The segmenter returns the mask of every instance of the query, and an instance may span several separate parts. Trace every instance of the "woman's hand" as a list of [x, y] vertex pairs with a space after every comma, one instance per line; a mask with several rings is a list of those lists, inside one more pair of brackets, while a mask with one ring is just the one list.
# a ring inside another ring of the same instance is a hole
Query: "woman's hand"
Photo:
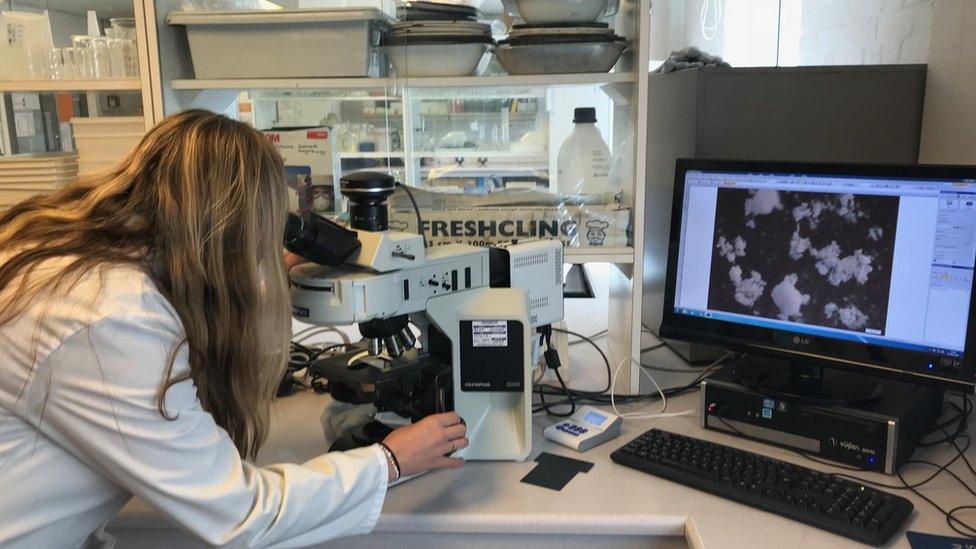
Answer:
[[286, 251], [284, 254], [284, 262], [287, 270], [289, 270], [295, 266], [299, 264], [307, 262], [308, 260], [301, 256], [292, 252]]
[[416, 423], [398, 428], [388, 435], [383, 442], [395, 456], [399, 464], [402, 477], [412, 476], [433, 469], [462, 467], [464, 459], [449, 457], [455, 451], [467, 447], [466, 426], [456, 412], [449, 412], [429, 416]]

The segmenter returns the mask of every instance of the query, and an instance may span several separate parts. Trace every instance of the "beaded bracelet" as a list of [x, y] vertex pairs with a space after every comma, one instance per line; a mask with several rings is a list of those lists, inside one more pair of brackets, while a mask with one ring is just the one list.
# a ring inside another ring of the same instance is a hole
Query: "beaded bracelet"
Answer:
[[391, 483], [396, 482], [401, 477], [400, 465], [395, 455], [390, 448], [383, 443], [377, 443], [385, 454], [388, 464], [392, 469], [394, 473], [394, 478], [389, 482]]

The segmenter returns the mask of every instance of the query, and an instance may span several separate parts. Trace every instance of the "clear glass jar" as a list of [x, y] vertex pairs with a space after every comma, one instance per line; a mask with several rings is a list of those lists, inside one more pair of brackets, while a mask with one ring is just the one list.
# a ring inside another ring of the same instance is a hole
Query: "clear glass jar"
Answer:
[[111, 78], [113, 77], [112, 69], [111, 54], [109, 46], [109, 38], [105, 37], [92, 37], [88, 47], [91, 52], [92, 66], [92, 70], [91, 77], [100, 79]]
[[113, 78], [123, 78], [126, 76], [125, 63], [125, 49], [127, 40], [116, 38], [108, 38], [107, 42], [109, 51], [110, 67], [110, 76]]
[[49, 64], [50, 78], [54, 80], [66, 80], [65, 72], [63, 50], [64, 49], [55, 47], [50, 51], [49, 58]]
[[134, 78], [139, 76], [140, 70], [137, 44], [134, 39], [123, 39], [124, 71], [124, 77]]
[[[136, 32], [135, 19], [131, 17], [110, 18], [110, 27], [113, 31], [114, 38], [133, 40], [136, 40]], [[109, 34], [107, 30], [105, 34]]]
[[72, 35], [72, 47], [80, 52], [78, 59], [74, 59], [76, 66], [76, 78], [85, 79], [93, 77], [94, 71], [93, 67], [94, 65], [93, 51], [90, 46], [93, 37], [86, 35]]
[[91, 77], [87, 70], [87, 48], [71, 47], [62, 48], [64, 77], [66, 80], [83, 79]]

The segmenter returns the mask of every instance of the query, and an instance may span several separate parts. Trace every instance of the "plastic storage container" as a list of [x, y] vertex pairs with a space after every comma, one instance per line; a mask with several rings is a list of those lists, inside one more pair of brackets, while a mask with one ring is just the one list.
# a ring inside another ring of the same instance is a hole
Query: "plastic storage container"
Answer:
[[70, 119], [75, 135], [81, 134], [86, 135], [94, 133], [100, 134], [111, 133], [125, 133], [129, 134], [134, 133], [144, 134], [146, 131], [145, 126], [145, 122], [142, 116], [101, 116], [97, 117], [77, 117]]
[[49, 78], [50, 52], [54, 46], [48, 15], [3, 10], [0, 14], [0, 34], [3, 38], [0, 42], [0, 80], [12, 80], [45, 79]]
[[76, 177], [79, 170], [77, 156], [72, 153], [42, 153], [38, 154], [22, 154], [6, 156], [0, 156], [0, 212], [17, 203], [36, 194], [53, 192], [71, 181]]
[[89, 173], [102, 170], [121, 160], [132, 151], [142, 138], [145, 132], [143, 117], [94, 117], [92, 118], [73, 118], [71, 122], [76, 148], [78, 153], [80, 173]]
[[300, 10], [218, 12], [194, 11], [172, 12], [167, 19], [168, 25], [185, 26], [195, 75], [199, 79], [240, 78], [382, 77], [386, 75], [387, 62], [375, 48], [392, 20], [380, 10], [312, 9]]
[[334, 8], [357, 9], [376, 9], [386, 14], [392, 18], [396, 16], [397, 4], [396, 0], [304, 0], [300, 3], [302, 8], [307, 9]]
[[595, 108], [576, 108], [574, 115], [575, 128], [560, 148], [557, 161], [558, 176], [557, 181], [559, 193], [565, 195], [594, 195], [606, 192], [613, 192], [611, 175], [612, 159], [609, 149], [595, 125], [596, 121]]

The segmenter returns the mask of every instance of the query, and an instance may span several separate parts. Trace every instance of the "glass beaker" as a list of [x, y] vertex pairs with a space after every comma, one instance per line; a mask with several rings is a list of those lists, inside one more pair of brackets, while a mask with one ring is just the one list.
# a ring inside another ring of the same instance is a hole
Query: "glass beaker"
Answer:
[[108, 38], [107, 42], [109, 51], [110, 69], [110, 76], [113, 78], [123, 78], [126, 76], [125, 71], [125, 46], [126, 40], [115, 38]]
[[49, 54], [49, 70], [50, 78], [54, 80], [62, 80], [66, 79], [64, 72], [64, 60], [62, 48], [54, 47]]
[[80, 54], [80, 58], [73, 60], [76, 64], [76, 78], [84, 79], [93, 77], [93, 67], [94, 63], [93, 56], [93, 52], [90, 47], [92, 37], [87, 35], [71, 35], [73, 49], [79, 50]]
[[91, 52], [92, 66], [92, 71], [91, 76], [94, 78], [104, 79], [113, 77], [111, 55], [109, 44], [109, 39], [105, 37], [92, 37], [88, 47]]
[[110, 18], [110, 27], [114, 30], [113, 34], [117, 38], [123, 39], [136, 40], [136, 34], [135, 17], [120, 17], [118, 18]]
[[124, 76], [133, 78], [139, 76], [140, 72], [138, 53], [137, 44], [135, 40], [129, 39], [122, 39], [123, 43], [124, 69]]
[[76, 47], [66, 47], [62, 49], [64, 79], [68, 80], [89, 78], [86, 71], [85, 49]]

